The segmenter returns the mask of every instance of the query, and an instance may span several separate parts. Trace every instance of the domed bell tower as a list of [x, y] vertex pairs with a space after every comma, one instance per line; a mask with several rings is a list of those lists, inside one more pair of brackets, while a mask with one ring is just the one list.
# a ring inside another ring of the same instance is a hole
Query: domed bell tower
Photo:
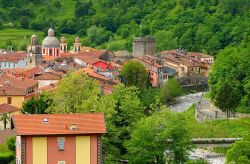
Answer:
[[80, 38], [78, 37], [76, 37], [75, 40], [74, 45], [73, 43], [74, 47], [74, 51], [76, 52], [80, 52], [81, 48]]
[[66, 52], [67, 50], [67, 42], [65, 38], [63, 36], [60, 41], [60, 49], [62, 52]]
[[38, 39], [37, 35], [32, 34], [34, 35], [31, 36], [31, 43], [32, 44], [28, 45], [27, 50], [28, 56], [27, 67], [31, 68], [36, 66], [42, 64], [42, 58], [41, 47], [42, 46], [38, 45]]

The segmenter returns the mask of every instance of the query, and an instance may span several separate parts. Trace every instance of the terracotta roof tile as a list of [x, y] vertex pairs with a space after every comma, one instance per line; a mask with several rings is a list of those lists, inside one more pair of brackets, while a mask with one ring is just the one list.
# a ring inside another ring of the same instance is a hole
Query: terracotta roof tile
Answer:
[[29, 78], [35, 76], [33, 75], [41, 72], [42, 72], [42, 68], [41, 70], [40, 66], [35, 66], [37, 67], [30, 68], [26, 69], [28, 68], [15, 68], [1, 69], [4, 73], [14, 75], [17, 77], [27, 77]]
[[0, 54], [0, 61], [14, 62], [18, 62], [19, 61], [27, 58], [27, 53], [25, 52], [19, 51], [21, 52], [12, 52], [4, 54]]
[[14, 112], [19, 111], [19, 108], [17, 108], [11, 105], [7, 104], [3, 103], [5, 104], [1, 104], [0, 107], [0, 114], [5, 113], [10, 113]]
[[0, 95], [25, 95], [27, 94], [26, 91], [28, 88], [38, 86], [38, 82], [36, 80], [28, 79], [20, 79], [13, 76], [9, 74], [4, 74], [0, 75]]
[[42, 74], [35, 77], [33, 78], [36, 80], [60, 80], [61, 78], [61, 76], [57, 74], [50, 72], [46, 72]]
[[92, 56], [86, 55], [76, 55], [74, 58], [78, 59], [85, 62], [86, 63], [90, 64], [91, 65], [100, 61], [102, 61], [100, 59]]
[[[43, 114], [21, 115], [14, 115], [13, 118], [14, 123], [16, 132], [19, 135], [44, 135], [67, 134], [97, 134], [106, 133], [106, 130], [104, 116], [102, 113], [92, 113], [90, 114]], [[76, 124], [77, 128], [77, 130], [71, 130], [70, 127], [72, 124]], [[44, 119], [48, 119], [48, 123], [44, 123], [43, 121]]]

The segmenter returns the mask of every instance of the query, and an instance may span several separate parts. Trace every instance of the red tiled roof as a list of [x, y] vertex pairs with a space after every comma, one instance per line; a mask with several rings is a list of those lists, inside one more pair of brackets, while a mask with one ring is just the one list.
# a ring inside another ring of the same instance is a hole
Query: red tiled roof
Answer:
[[137, 56], [137, 57], [134, 58], [138, 60], [139, 60], [139, 61], [148, 65], [153, 66], [159, 68], [164, 66], [162, 65], [161, 65], [153, 61], [151, 61], [147, 59], [144, 57]]
[[90, 56], [96, 58], [98, 58], [102, 55], [108, 52], [107, 50], [103, 50], [91, 49], [87, 49], [87, 50], [79, 52], [77, 55], [85, 55]]
[[100, 59], [92, 56], [86, 55], [76, 55], [74, 58], [78, 59], [85, 62], [86, 63], [90, 64], [91, 65], [100, 61], [102, 61]]
[[39, 75], [33, 78], [36, 80], [60, 80], [61, 78], [61, 76], [51, 72], [46, 72], [43, 74]]
[[11, 105], [7, 104], [3, 103], [5, 104], [1, 104], [0, 107], [0, 114], [5, 113], [10, 113], [14, 112], [19, 111], [19, 108], [17, 108]]
[[16, 76], [17, 77], [29, 77], [27, 78], [33, 77], [33, 75], [41, 72], [43, 70], [39, 67], [41, 66], [35, 66], [37, 67], [30, 68], [26, 69], [28, 68], [12, 68], [2, 69], [3, 72], [7, 74], [11, 74]]
[[16, 135], [15, 131], [14, 131], [10, 129], [7, 129], [0, 131], [0, 144], [2, 144], [6, 142], [6, 139], [10, 138], [8, 137], [12, 137], [16, 136]]
[[47, 55], [46, 55], [42, 56], [42, 57], [44, 61], [48, 61], [55, 60], [55, 57]]
[[0, 54], [0, 61], [14, 62], [18, 62], [19, 61], [27, 58], [27, 56], [26, 52], [20, 51], [16, 52], [12, 52], [4, 54]]
[[95, 78], [97, 80], [106, 81], [110, 81], [111, 80], [111, 82], [116, 84], [120, 82], [117, 80], [112, 80], [98, 73], [92, 68], [90, 67], [86, 67], [82, 69], [84, 70], [83, 71], [88, 75], [91, 77]]
[[[68, 134], [99, 134], [106, 133], [106, 130], [104, 116], [102, 113], [92, 113], [90, 114], [43, 114], [21, 115], [14, 115], [13, 118], [14, 123], [16, 132], [19, 135], [45, 135]], [[71, 130], [70, 127], [72, 124], [76, 124], [77, 128], [76, 130]], [[44, 123], [43, 121], [44, 119], [48, 119], [48, 123]]]
[[23, 73], [24, 76], [27, 77], [31, 77], [35, 74], [42, 72], [42, 68], [39, 66], [35, 66], [37, 67], [34, 67], [30, 69], [26, 69]]
[[39, 84], [38, 83], [36, 80], [28, 79], [23, 79], [15, 78], [14, 76], [7, 74], [3, 74], [1, 75], [0, 76], [0, 95], [25, 95], [27, 94], [26, 90], [31, 87], [34, 87]]

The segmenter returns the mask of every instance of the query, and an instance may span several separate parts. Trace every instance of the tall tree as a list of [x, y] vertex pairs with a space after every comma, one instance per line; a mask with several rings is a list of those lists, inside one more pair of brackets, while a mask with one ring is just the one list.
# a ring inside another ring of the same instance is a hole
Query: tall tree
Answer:
[[181, 87], [177, 80], [175, 79], [168, 79], [168, 81], [160, 88], [159, 95], [161, 102], [165, 104], [169, 104], [168, 105], [174, 102], [176, 97], [180, 96], [183, 92]]
[[144, 117], [144, 110], [141, 102], [138, 96], [139, 93], [137, 88], [133, 87], [126, 87], [122, 84], [118, 84], [115, 88], [114, 92], [110, 95], [108, 96], [110, 101], [114, 104], [109, 106], [113, 106], [113, 110], [112, 114], [110, 118], [106, 120], [107, 128], [109, 129], [109, 133], [107, 133], [104, 137], [104, 147], [105, 161], [108, 161], [112, 163], [112, 160], [118, 160], [123, 158], [127, 151], [124, 145], [124, 142], [130, 139], [130, 135], [133, 127], [136, 123], [139, 120]]
[[164, 162], [173, 163], [182, 163], [186, 161], [188, 155], [188, 151], [192, 149], [192, 147], [190, 135], [186, 127], [185, 119], [182, 115], [170, 112], [162, 107], [163, 111], [160, 112], [156, 112], [151, 116], [141, 120], [136, 125], [131, 135], [131, 139], [126, 142], [126, 146], [128, 150], [127, 156], [129, 159], [130, 163], [139, 163], [143, 164], [150, 163], [166, 163]]
[[215, 104], [215, 105], [219, 107], [222, 111], [227, 113], [227, 118], [230, 117], [230, 114], [233, 114], [235, 111], [240, 102], [240, 97], [239, 95], [241, 94], [237, 86], [237, 84], [235, 84], [231, 81], [225, 80], [227, 81], [221, 81], [217, 83], [218, 84], [212, 86], [211, 93], [212, 97], [211, 95], [212, 100]]
[[129, 61], [123, 65], [121, 72], [121, 76], [124, 77], [125, 83], [128, 86], [134, 86], [142, 90], [146, 88], [147, 80], [147, 72], [145, 66], [138, 62], [138, 61], [131, 60]]
[[100, 89], [99, 86], [96, 81], [91, 78], [87, 75], [81, 70], [80, 71], [76, 71], [69, 74], [61, 80], [60, 81], [58, 86], [55, 92], [51, 97], [52, 97], [52, 103], [50, 107], [48, 108], [46, 112], [51, 113], [80, 113], [89, 112], [95, 109], [98, 101], [98, 97], [100, 93]]
[[22, 108], [22, 112], [26, 114], [26, 113], [31, 114], [43, 114], [47, 113], [45, 112], [47, 108], [51, 105], [52, 101], [52, 100], [47, 93], [44, 93], [40, 94], [38, 98], [35, 98], [33, 97], [26, 102], [24, 102]]

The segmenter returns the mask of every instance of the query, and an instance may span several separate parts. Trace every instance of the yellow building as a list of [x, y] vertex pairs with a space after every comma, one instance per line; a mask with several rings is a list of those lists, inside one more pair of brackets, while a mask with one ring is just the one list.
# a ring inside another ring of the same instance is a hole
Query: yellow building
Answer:
[[34, 80], [30, 79], [25, 79], [17, 78], [11, 75], [7, 74], [4, 74], [0, 75], [0, 104], [4, 104], [5, 103], [14, 106], [18, 108], [21, 108], [24, 101], [28, 100], [28, 99], [37, 95], [38, 86], [38, 82]]

